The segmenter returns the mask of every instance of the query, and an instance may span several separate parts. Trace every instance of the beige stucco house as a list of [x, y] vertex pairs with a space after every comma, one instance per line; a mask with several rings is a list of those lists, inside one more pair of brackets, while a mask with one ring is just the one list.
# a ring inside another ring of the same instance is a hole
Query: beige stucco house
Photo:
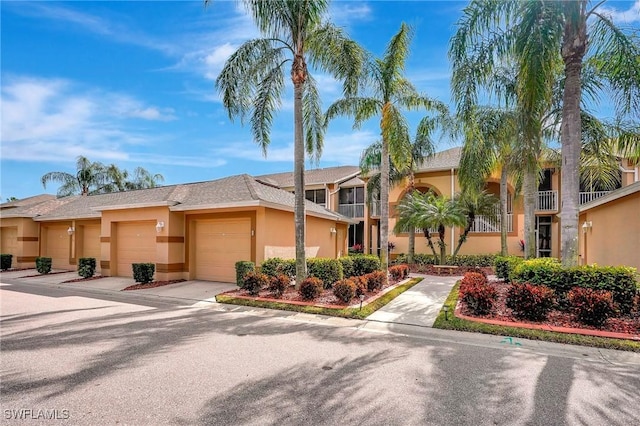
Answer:
[[[36, 256], [52, 257], [54, 268], [74, 270], [80, 257], [96, 257], [101, 274], [109, 276], [132, 276], [131, 263], [147, 262], [155, 263], [157, 280], [194, 279], [228, 282], [235, 282], [235, 261], [250, 260], [258, 264], [268, 257], [293, 258], [295, 251], [293, 209], [295, 195], [247, 175], [239, 175], [211, 181], [91, 196], [77, 196], [61, 198], [47, 197], [27, 202], [1, 205], [0, 222], [2, 237], [2, 253], [14, 253], [16, 267], [33, 267]], [[306, 241], [308, 257], [338, 257], [347, 253], [347, 229], [352, 220], [311, 202], [306, 203]]]

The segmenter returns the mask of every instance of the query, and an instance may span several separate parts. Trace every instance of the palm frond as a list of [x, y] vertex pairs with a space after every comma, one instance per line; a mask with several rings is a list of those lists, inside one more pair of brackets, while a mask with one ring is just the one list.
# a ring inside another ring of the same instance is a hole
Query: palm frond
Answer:
[[325, 114], [325, 127], [333, 119], [339, 116], [346, 116], [354, 118], [354, 129], [359, 128], [364, 121], [380, 113], [382, 109], [382, 102], [375, 98], [361, 97], [352, 97], [348, 98], [339, 99], [330, 106]]
[[302, 102], [303, 118], [303, 125], [305, 130], [306, 146], [307, 154], [312, 157], [314, 161], [318, 162], [322, 153], [325, 129], [320, 96], [318, 91], [316, 82], [310, 74], [305, 82]]
[[265, 157], [267, 154], [267, 148], [270, 142], [270, 131], [274, 116], [274, 112], [281, 106], [281, 94], [284, 88], [284, 77], [281, 67], [274, 67], [264, 77], [257, 86], [252, 108], [251, 121], [251, 127], [254, 140], [261, 148]]
[[388, 143], [390, 156], [394, 164], [401, 169], [407, 168], [410, 164], [411, 152], [411, 148], [408, 123], [406, 119], [399, 109], [393, 103], [387, 103], [383, 106], [381, 121], [381, 131], [383, 139], [383, 143]]

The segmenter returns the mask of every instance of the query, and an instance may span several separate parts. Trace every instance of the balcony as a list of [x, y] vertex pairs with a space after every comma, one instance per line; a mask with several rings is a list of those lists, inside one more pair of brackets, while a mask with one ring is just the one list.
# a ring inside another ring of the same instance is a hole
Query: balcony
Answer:
[[579, 201], [580, 205], [590, 202], [603, 196], [609, 193], [611, 191], [592, 191], [590, 192], [580, 192], [579, 195]]
[[369, 212], [371, 217], [380, 217], [380, 202], [378, 201], [374, 201], [370, 204], [370, 208]]
[[558, 190], [549, 190], [547, 191], [538, 191], [535, 206], [536, 211], [558, 211]]
[[[497, 233], [501, 232], [501, 218], [499, 215], [494, 218], [489, 217], [480, 215], [481, 216], [476, 216], [470, 230], [470, 233]], [[513, 214], [507, 214], [507, 232], [513, 232]]]
[[352, 218], [364, 218], [364, 204], [340, 204], [338, 207], [338, 213], [344, 216]]

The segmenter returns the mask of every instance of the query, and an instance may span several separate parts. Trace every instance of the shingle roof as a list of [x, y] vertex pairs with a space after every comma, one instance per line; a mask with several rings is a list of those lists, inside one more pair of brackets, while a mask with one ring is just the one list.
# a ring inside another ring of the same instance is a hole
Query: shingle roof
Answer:
[[459, 167], [461, 155], [461, 147], [455, 147], [442, 151], [438, 152], [424, 161], [418, 168], [418, 171], [443, 170]]
[[[182, 184], [139, 190], [87, 196], [76, 196], [50, 200], [30, 207], [21, 207], [2, 212], [3, 217], [37, 217], [41, 221], [90, 218], [99, 218], [102, 210], [137, 208], [148, 206], [169, 206], [172, 210], [181, 211], [238, 206], [263, 205], [292, 211], [294, 207], [294, 194], [260, 182], [247, 174], [243, 174], [210, 181], [186, 184]], [[325, 217], [344, 222], [351, 222], [351, 220], [310, 201], [306, 201], [306, 209], [309, 214]]]
[[53, 195], [49, 194], [40, 194], [40, 195], [29, 197], [22, 199], [4, 203], [0, 204], [0, 209], [13, 208], [20, 207], [29, 206], [41, 203], [47, 201], [57, 198]]
[[[339, 166], [335, 167], [323, 168], [305, 170], [305, 185], [331, 184], [341, 182], [351, 178], [359, 174], [360, 170], [358, 166]], [[294, 185], [293, 176], [293, 172], [278, 173], [256, 176], [255, 178], [260, 181], [283, 188], [292, 188]]]

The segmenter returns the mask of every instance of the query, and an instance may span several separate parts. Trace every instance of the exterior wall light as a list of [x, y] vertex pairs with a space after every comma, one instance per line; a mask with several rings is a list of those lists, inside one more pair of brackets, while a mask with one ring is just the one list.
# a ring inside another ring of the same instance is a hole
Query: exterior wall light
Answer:
[[68, 235], [71, 236], [74, 234], [75, 230], [76, 229], [72, 226], [70, 226], [67, 230]]
[[337, 228], [331, 227], [330, 229], [330, 233], [333, 234], [335, 234], [337, 232], [336, 229]]
[[164, 222], [160, 221], [158, 221], [155, 227], [157, 232], [161, 232], [165, 225]]
[[583, 234], [584, 233], [586, 233], [588, 229], [591, 229], [592, 227], [592, 221], [585, 221], [582, 225]]

